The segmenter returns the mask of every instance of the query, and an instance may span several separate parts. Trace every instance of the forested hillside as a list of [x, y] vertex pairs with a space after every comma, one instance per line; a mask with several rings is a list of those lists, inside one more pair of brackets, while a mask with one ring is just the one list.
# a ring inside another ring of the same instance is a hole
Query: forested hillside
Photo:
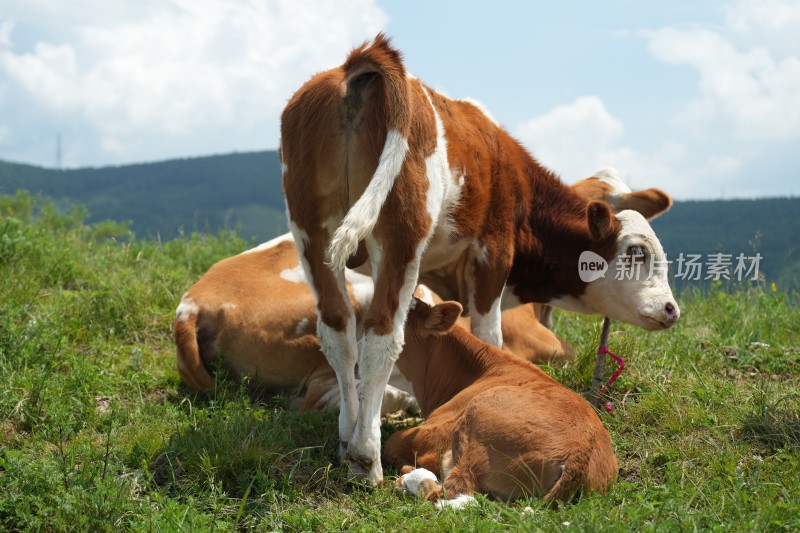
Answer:
[[[287, 230], [279, 164], [276, 151], [211, 156], [115, 167], [73, 169], [60, 171], [0, 161], [0, 194], [12, 194], [20, 188], [52, 198], [57, 206], [80, 204], [89, 210], [89, 223], [105, 220], [129, 221], [131, 228], [138, 237], [159, 237], [165, 241], [182, 233], [198, 232], [213, 233], [222, 228], [236, 228], [241, 236], [253, 242], [266, 240]], [[653, 223], [671, 260], [675, 260], [680, 253], [701, 255], [704, 262], [715, 252], [730, 253], [734, 264], [737, 254], [753, 257], [757, 251], [762, 257], [758, 270], [782, 288], [800, 286], [800, 198], [772, 198], [753, 200], [696, 201], [676, 202], [672, 210]]]
[[0, 194], [13, 194], [18, 188], [50, 197], [60, 206], [73, 203], [85, 206], [89, 211], [88, 223], [103, 220], [131, 221], [130, 228], [140, 237], [172, 238], [182, 232], [215, 232], [221, 228], [237, 227], [242, 236], [259, 240], [285, 232], [285, 209], [282, 194], [280, 168], [276, 151], [266, 151], [172, 160], [161, 162], [112, 167], [54, 170], [0, 161]]

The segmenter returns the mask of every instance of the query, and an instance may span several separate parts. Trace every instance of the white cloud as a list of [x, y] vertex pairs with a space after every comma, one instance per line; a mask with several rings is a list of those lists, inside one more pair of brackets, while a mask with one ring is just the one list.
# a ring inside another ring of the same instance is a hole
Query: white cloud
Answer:
[[[800, 136], [800, 41], [796, 22], [800, 20], [800, 5], [770, 0], [764, 4], [748, 1], [740, 2], [728, 10], [726, 20], [729, 37], [721, 32], [699, 27], [686, 29], [669, 27], [648, 33], [650, 53], [657, 59], [673, 65], [688, 65], [698, 73], [698, 96], [691, 104], [684, 119], [693, 130], [699, 126], [706, 129], [713, 125], [723, 128], [731, 128], [735, 136], [741, 139], [764, 140], [784, 140]], [[775, 39], [788, 46], [778, 51], [761, 38], [768, 34], [779, 35]], [[735, 37], [746, 35], [750, 44], [746, 49], [737, 45]]]
[[588, 176], [601, 167], [596, 162], [623, 137], [623, 127], [620, 121], [610, 114], [601, 100], [595, 96], [585, 96], [577, 99], [572, 104], [557, 106], [545, 114], [521, 124], [516, 130], [516, 134], [540, 162], [557, 172], [567, 180], [572, 181]]
[[618, 169], [623, 180], [634, 189], [657, 187], [664, 189], [677, 198], [693, 198], [718, 194], [719, 184], [741, 167], [742, 162], [736, 156], [693, 154], [685, 144], [665, 139], [653, 152], [641, 152], [625, 142], [624, 128], [621, 120], [609, 113], [601, 99], [595, 96], [577, 98], [573, 103], [556, 107], [543, 115], [521, 124], [516, 130], [516, 134], [542, 164], [556, 172], [569, 184], [592, 175], [599, 169], [610, 166]]
[[[28, 50], [0, 49], [0, 91], [12, 87], [19, 101], [5, 101], [0, 106], [33, 106], [56, 122], [69, 122], [95, 131], [95, 145], [109, 160], [134, 160], [145, 156], [147, 149], [167, 143], [180, 143], [184, 154], [204, 151], [192, 145], [193, 139], [228, 129], [232, 138], [249, 133], [250, 143], [219, 146], [218, 150], [273, 147], [278, 136], [277, 118], [286, 100], [312, 73], [341, 63], [350, 47], [373, 36], [386, 24], [387, 16], [370, 0], [352, 0], [337, 4], [299, 0], [270, 1], [180, 0], [112, 3], [87, 0], [69, 3], [34, 0], [5, 15], [35, 22], [37, 16], [59, 25], [67, 38], [58, 42], [40, 40]], [[0, 42], [9, 41], [14, 32], [4, 22], [0, 27]], [[266, 138], [261, 127], [274, 127]]]
[[780, 55], [785, 54], [796, 55], [800, 49], [800, 2], [781, 0], [742, 0], [725, 6], [725, 26], [730, 32], [733, 37], [750, 46], [756, 46], [765, 47]]

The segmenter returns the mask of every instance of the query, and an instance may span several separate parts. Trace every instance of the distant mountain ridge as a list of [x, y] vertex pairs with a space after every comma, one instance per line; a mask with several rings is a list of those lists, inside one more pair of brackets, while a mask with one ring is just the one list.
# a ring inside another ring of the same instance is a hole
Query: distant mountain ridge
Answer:
[[[0, 194], [12, 194], [21, 189], [52, 198], [56, 205], [80, 204], [89, 210], [89, 223], [105, 220], [130, 221], [130, 227], [138, 237], [169, 239], [182, 233], [199, 232], [216, 232], [223, 228], [236, 228], [242, 236], [255, 242], [265, 241], [287, 230], [279, 161], [275, 150], [208, 156], [120, 166], [58, 170], [0, 161]], [[652, 223], [671, 261], [681, 253], [707, 255], [717, 252], [752, 256], [757, 252], [763, 256], [759, 267], [769, 282], [774, 281], [781, 286], [800, 287], [800, 197], [744, 200], [719, 200], [677, 201], [671, 210]]]

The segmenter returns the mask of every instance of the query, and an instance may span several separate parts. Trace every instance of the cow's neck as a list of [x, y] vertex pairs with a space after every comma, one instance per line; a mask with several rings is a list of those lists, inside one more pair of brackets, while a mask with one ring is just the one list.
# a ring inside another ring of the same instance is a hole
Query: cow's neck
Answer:
[[480, 378], [501, 371], [497, 363], [504, 358], [495, 347], [481, 341], [457, 325], [452, 331], [444, 335], [427, 337], [422, 343], [422, 349], [410, 349], [404, 350], [397, 362], [397, 366], [405, 377], [412, 383], [415, 396], [425, 417], [433, 411]]
[[515, 256], [507, 284], [521, 303], [535, 302], [544, 303], [563, 296], [580, 296], [587, 285], [578, 277], [578, 260], [581, 252], [590, 249], [591, 243], [586, 213], [588, 202], [568, 187], [554, 174], [532, 160], [527, 172], [530, 183], [530, 195], [524, 220], [517, 226]]

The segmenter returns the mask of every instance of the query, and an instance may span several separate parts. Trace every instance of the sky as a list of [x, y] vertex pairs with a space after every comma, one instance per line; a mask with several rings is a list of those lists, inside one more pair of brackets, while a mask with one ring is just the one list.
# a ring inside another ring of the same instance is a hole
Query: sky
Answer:
[[0, 0], [0, 159], [49, 167], [103, 166], [277, 148], [280, 113], [288, 98], [314, 73], [341, 64], [351, 48], [385, 30], [403, 52], [408, 70], [432, 87], [454, 98], [474, 97], [541, 162], [571, 183], [612, 165], [632, 188], [660, 187], [679, 200], [800, 195], [800, 4], [799, 0], [675, 0], [657, 3], [626, 0], [551, 2], [534, 1], [506, 2], [347, 0], [339, 2], [287, 0]]

